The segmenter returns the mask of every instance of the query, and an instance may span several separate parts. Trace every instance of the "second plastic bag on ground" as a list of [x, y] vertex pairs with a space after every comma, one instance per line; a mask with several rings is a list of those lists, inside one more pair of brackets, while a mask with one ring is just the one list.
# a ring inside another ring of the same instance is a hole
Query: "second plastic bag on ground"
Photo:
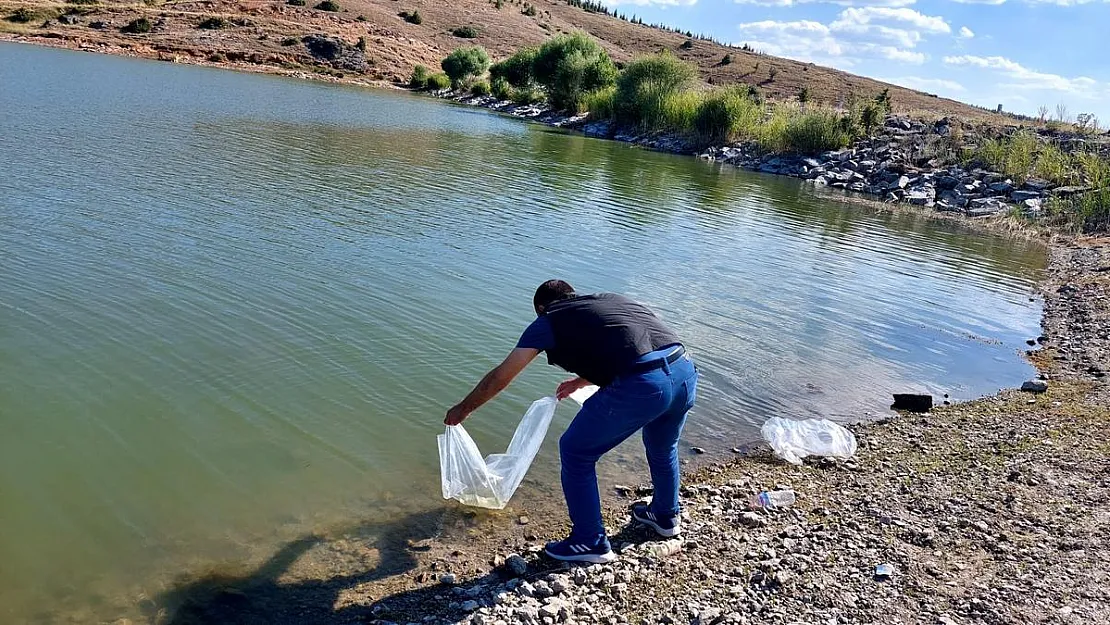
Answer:
[[777, 417], [773, 417], [764, 423], [761, 429], [762, 436], [767, 441], [778, 456], [793, 464], [802, 464], [801, 459], [810, 455], [849, 458], [856, 452], [857, 442], [853, 434], [844, 427], [826, 419], [793, 420]]
[[447, 426], [445, 434], [437, 436], [441, 468], [442, 495], [444, 499], [454, 499], [466, 505], [495, 509], [503, 509], [524, 478], [545, 437], [558, 403], [555, 397], [546, 397], [534, 402], [522, 418], [505, 453], [491, 455], [483, 459], [474, 441], [461, 425]]

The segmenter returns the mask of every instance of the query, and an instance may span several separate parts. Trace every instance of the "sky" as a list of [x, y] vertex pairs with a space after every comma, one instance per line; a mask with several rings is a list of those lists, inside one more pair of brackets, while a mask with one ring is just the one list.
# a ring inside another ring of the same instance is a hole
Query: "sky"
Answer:
[[1094, 114], [1105, 128], [1110, 120], [1110, 0], [603, 0], [605, 4], [650, 23], [662, 23], [712, 36], [723, 43], [746, 44], [769, 54], [815, 63], [993, 109], [1001, 103], [1004, 110], [1036, 116], [1043, 106], [1054, 119], [1059, 111], [1071, 121], [1080, 113]]

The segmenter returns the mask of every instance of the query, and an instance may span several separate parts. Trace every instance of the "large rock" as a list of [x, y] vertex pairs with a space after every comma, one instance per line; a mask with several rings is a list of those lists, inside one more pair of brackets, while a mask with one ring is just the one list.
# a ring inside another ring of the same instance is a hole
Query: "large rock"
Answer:
[[309, 53], [316, 59], [328, 62], [337, 69], [360, 72], [364, 72], [367, 67], [367, 61], [364, 52], [338, 38], [317, 34], [305, 36], [302, 41]]
[[1022, 189], [1038, 191], [1043, 191], [1048, 188], [1051, 184], [1049, 181], [1035, 178], [1026, 179]]
[[1016, 190], [1011, 193], [1011, 199], [1016, 202], [1023, 202], [1029, 199], [1036, 199], [1042, 196], [1041, 192], [1028, 190]]
[[893, 396], [894, 401], [890, 408], [893, 410], [899, 410], [920, 413], [928, 412], [932, 408], [933, 402], [932, 396], [927, 394], [905, 393], [895, 393]]
[[968, 215], [974, 217], [980, 217], [993, 215], [1008, 209], [1009, 205], [1005, 202], [997, 198], [978, 198], [970, 200], [969, 204]]
[[990, 190], [996, 193], [1005, 194], [1011, 193], [1014, 189], [1012, 182], [1008, 180], [995, 182], [989, 185]]
[[954, 176], [948, 175], [942, 175], [937, 177], [935, 183], [938, 188], [946, 190], [954, 189], [956, 186], [960, 184], [960, 179]]

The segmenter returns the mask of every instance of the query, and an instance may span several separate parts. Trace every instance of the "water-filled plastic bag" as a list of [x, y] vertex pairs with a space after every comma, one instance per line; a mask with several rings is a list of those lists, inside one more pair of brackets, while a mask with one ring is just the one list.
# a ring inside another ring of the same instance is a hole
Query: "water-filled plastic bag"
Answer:
[[447, 426], [445, 433], [437, 437], [440, 457], [442, 494], [444, 499], [454, 499], [467, 505], [493, 509], [503, 509], [519, 486], [541, 446], [555, 412], [558, 402], [555, 397], [546, 397], [533, 402], [521, 420], [505, 453], [489, 455], [484, 460], [474, 441], [461, 425]]

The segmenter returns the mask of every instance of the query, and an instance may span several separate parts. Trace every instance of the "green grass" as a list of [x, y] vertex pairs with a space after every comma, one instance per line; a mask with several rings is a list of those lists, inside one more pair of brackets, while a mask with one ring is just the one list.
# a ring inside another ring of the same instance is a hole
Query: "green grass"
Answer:
[[324, 0], [313, 7], [316, 9], [322, 11], [335, 12], [340, 12], [341, 8], [339, 4], [333, 0]]
[[612, 119], [615, 107], [616, 86], [610, 86], [610, 87], [593, 92], [587, 95], [583, 101], [583, 112], [589, 111], [591, 119], [599, 120]]
[[10, 22], [22, 24], [28, 23], [35, 20], [38, 16], [37, 12], [31, 9], [25, 7], [21, 7], [8, 16], [6, 20]]
[[728, 143], [751, 135], [751, 131], [761, 123], [764, 113], [762, 107], [749, 96], [746, 88], [734, 87], [711, 92], [705, 96], [700, 104], [693, 123], [693, 127], [700, 141], [707, 145]]
[[470, 89], [471, 94], [475, 96], [486, 96], [491, 94], [491, 86], [489, 82], [482, 80], [474, 82], [471, 86]]
[[511, 100], [512, 96], [512, 87], [506, 79], [500, 77], [496, 77], [491, 80], [490, 84], [491, 94], [499, 100], [504, 101]]
[[409, 86], [414, 89], [421, 90], [427, 88], [429, 79], [431, 72], [426, 66], [420, 65], [414, 66], [414, 68], [409, 80]]

